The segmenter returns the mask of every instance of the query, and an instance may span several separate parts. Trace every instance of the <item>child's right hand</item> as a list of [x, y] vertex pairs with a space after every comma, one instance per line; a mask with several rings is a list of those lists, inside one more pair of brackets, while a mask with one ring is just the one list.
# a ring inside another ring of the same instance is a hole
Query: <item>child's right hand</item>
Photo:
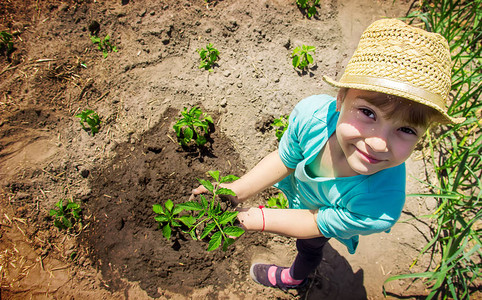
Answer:
[[[189, 199], [189, 201], [193, 201], [197, 195], [208, 193], [207, 192], [209, 191], [202, 185], [201, 185], [196, 188], [192, 190], [192, 193]], [[224, 201], [230, 201], [233, 206], [237, 206], [240, 202], [237, 196], [224, 195], [220, 195], [221, 200]], [[227, 183], [220, 185], [224, 188], [232, 189], [231, 184]]]

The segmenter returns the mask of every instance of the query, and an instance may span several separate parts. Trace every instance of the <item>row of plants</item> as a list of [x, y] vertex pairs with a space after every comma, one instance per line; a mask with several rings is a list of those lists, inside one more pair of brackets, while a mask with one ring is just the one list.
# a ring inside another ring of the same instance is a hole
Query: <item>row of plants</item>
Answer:
[[424, 272], [410, 273], [390, 277], [386, 282], [408, 278], [423, 280], [429, 290], [428, 299], [469, 299], [472, 293], [480, 290], [482, 259], [481, 243], [482, 189], [482, 138], [481, 133], [482, 121], [482, 104], [481, 100], [482, 88], [482, 48], [480, 42], [482, 38], [482, 1], [434, 0], [422, 0], [419, 9], [410, 13], [406, 19], [413, 23], [421, 23], [426, 30], [439, 33], [445, 37], [449, 42], [452, 59], [452, 93], [453, 99], [449, 107], [449, 114], [455, 117], [465, 117], [466, 121], [461, 124], [445, 126], [442, 130], [427, 130], [427, 146], [431, 152], [430, 159], [437, 178], [437, 182], [424, 181], [431, 191], [427, 194], [416, 194], [411, 196], [436, 198], [438, 208], [432, 213], [422, 217], [431, 220], [434, 225], [432, 237], [415, 259], [410, 269], [416, 264], [422, 255], [428, 254], [432, 262]]

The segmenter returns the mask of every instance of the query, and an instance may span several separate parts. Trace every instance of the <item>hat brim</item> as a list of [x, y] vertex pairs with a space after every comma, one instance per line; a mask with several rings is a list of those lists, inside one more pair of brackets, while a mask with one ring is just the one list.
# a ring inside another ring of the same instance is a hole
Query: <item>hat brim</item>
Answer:
[[[443, 117], [440, 123], [445, 124], [452, 123], [459, 124], [465, 121], [465, 118], [454, 118], [448, 115], [441, 106], [435, 104], [442, 101], [437, 99], [435, 95], [429, 94], [425, 91], [407, 84], [389, 79], [385, 79], [364, 77], [353, 77], [348, 79], [348, 82], [338, 82], [326, 76], [322, 76], [324, 81], [333, 86], [340, 88], [349, 88], [373, 91], [404, 98], [430, 107], [436, 110]], [[431, 98], [431, 101], [427, 101], [426, 98]]]

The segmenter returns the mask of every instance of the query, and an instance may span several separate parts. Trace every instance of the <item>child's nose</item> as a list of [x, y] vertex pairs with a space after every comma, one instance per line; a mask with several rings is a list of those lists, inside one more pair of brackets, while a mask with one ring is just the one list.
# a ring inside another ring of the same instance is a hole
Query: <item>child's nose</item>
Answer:
[[378, 152], [388, 152], [387, 141], [388, 140], [384, 137], [378, 136], [373, 136], [375, 137], [370, 137], [365, 140], [366, 143], [373, 151]]

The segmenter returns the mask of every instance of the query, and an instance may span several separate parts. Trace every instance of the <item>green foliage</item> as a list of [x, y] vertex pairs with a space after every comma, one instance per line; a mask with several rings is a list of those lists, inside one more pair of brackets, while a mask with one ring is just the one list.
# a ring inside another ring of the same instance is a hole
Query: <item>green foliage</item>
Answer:
[[[407, 18], [412, 21], [421, 20], [424, 24], [426, 30], [440, 33], [449, 41], [452, 59], [452, 93], [454, 97], [449, 107], [449, 115], [467, 117], [463, 124], [444, 126], [441, 131], [429, 130], [427, 135], [428, 145], [431, 151], [432, 163], [438, 180], [437, 184], [426, 183], [432, 189], [432, 193], [412, 196], [434, 197], [438, 202], [438, 207], [431, 215], [423, 216], [432, 220], [436, 223], [432, 238], [420, 252], [419, 257], [425, 253], [430, 253], [435, 266], [422, 273], [412, 273], [390, 277], [386, 282], [406, 278], [423, 279], [430, 290], [427, 299], [469, 299], [471, 291], [477, 290], [477, 281], [481, 275], [481, 265], [482, 249], [480, 222], [482, 214], [482, 182], [481, 178], [482, 168], [481, 104], [482, 84], [482, 69], [480, 39], [482, 35], [482, 1], [464, 1], [439, 0], [435, 1], [421, 1], [420, 10], [411, 13]], [[417, 264], [417, 257], [412, 265]]]
[[[85, 110], [75, 116], [76, 117], [80, 118], [80, 123], [85, 131], [89, 131], [89, 129], [94, 137], [96, 135], [95, 134], [99, 132], [99, 130], [101, 122], [99, 117], [97, 113], [96, 113], [92, 110]], [[89, 127], [88, 129], [85, 125], [86, 122]]]
[[272, 125], [277, 128], [276, 129], [275, 134], [279, 142], [287, 129], [289, 124], [289, 116], [282, 116], [279, 118], [274, 119]]
[[311, 18], [318, 13], [316, 7], [317, 6], [319, 6], [320, 0], [296, 0], [296, 3], [299, 8], [305, 13], [308, 18]]
[[177, 120], [173, 127], [176, 133], [179, 143], [183, 146], [188, 146], [191, 141], [195, 141], [196, 145], [201, 146], [205, 145], [207, 141], [206, 135], [209, 134], [209, 125], [213, 123], [212, 117], [203, 112], [196, 105], [189, 110], [185, 107], [181, 113], [181, 117]]
[[[209, 175], [216, 181], [213, 183], [207, 180], [197, 179], [212, 195], [208, 200], [205, 195], [200, 195], [200, 201], [189, 201], [175, 206], [169, 199], [163, 207], [157, 204], [152, 207], [157, 214], [156, 219], [162, 228], [164, 235], [168, 240], [171, 235], [171, 228], [181, 226], [180, 222], [184, 224], [188, 229], [184, 232], [189, 234], [193, 240], [204, 239], [209, 239], [207, 251], [212, 251], [218, 248], [222, 245], [222, 249], [226, 251], [228, 246], [234, 243], [234, 238], [242, 235], [245, 231], [239, 227], [233, 225], [238, 212], [229, 211], [222, 208], [220, 197], [224, 195], [231, 196], [235, 196], [235, 193], [231, 190], [220, 186], [221, 184], [233, 181], [238, 179], [238, 177], [231, 175], [220, 177], [219, 171], [208, 171]], [[188, 212], [189, 214], [180, 216], [182, 211]]]
[[9, 57], [12, 52], [13, 52], [14, 48], [12, 39], [13, 35], [9, 33], [4, 31], [1, 31], [0, 34], [0, 53], [4, 54], [5, 56]]
[[50, 210], [49, 213], [52, 218], [53, 216], [54, 225], [61, 230], [66, 229], [71, 229], [74, 225], [78, 225], [80, 230], [82, 228], [81, 217], [80, 218], [81, 210], [80, 204], [76, 203], [71, 200], [70, 199], [64, 207], [63, 200], [59, 200], [56, 204], [56, 208]]
[[302, 45], [302, 47], [297, 47], [293, 50], [292, 57], [292, 64], [294, 68], [298, 68], [301, 70], [305, 70], [305, 68], [308, 68], [309, 64], [312, 64], [314, 60], [312, 54], [314, 55], [315, 53], [315, 49], [317, 49], [313, 46], [310, 46]]
[[274, 208], [285, 209], [289, 207], [289, 205], [288, 201], [284, 195], [283, 193], [277, 193], [279, 194], [275, 197], [271, 197], [268, 199], [266, 207], [269, 208]]
[[189, 227], [192, 226], [192, 218], [188, 218], [191, 216], [182, 216], [178, 215], [184, 210], [181, 206], [174, 204], [170, 199], [164, 204], [164, 208], [162, 205], [158, 204], [153, 205], [153, 210], [156, 214], [155, 219], [159, 224], [162, 229], [163, 236], [168, 240], [170, 239], [172, 232], [173, 227], [181, 227], [181, 223], [182, 223]]
[[110, 37], [111, 36], [107, 35], [102, 39], [95, 35], [91, 35], [93, 36], [90, 36], [92, 42], [97, 45], [98, 49], [102, 51], [103, 53], [103, 57], [105, 58], [107, 57], [109, 52], [118, 52], [118, 51], [117, 47], [112, 45], [110, 41]]
[[[207, 180], [197, 179], [212, 195], [209, 200], [204, 195], [200, 195], [200, 201], [191, 201], [180, 205], [185, 209], [194, 212], [193, 216], [195, 220], [194, 224], [189, 232], [193, 239], [209, 239], [209, 244], [207, 250], [211, 251], [216, 249], [222, 245], [223, 250], [226, 251], [227, 247], [235, 241], [233, 237], [240, 237], [245, 231], [238, 226], [234, 226], [233, 223], [238, 213], [222, 209], [221, 204], [220, 196], [224, 195], [229, 196], [236, 196], [232, 190], [219, 186], [223, 183], [231, 182], [238, 179], [238, 177], [231, 175], [220, 177], [219, 171], [208, 171], [209, 175], [215, 180], [214, 184]], [[202, 225], [202, 230], [197, 229]]]
[[202, 48], [197, 50], [200, 56], [201, 62], [199, 66], [200, 69], [204, 68], [206, 70], [210, 70], [208, 71], [212, 72], [217, 60], [219, 59], [219, 51], [215, 48], [214, 48], [213, 44], [209, 43], [206, 47], [207, 48]]

